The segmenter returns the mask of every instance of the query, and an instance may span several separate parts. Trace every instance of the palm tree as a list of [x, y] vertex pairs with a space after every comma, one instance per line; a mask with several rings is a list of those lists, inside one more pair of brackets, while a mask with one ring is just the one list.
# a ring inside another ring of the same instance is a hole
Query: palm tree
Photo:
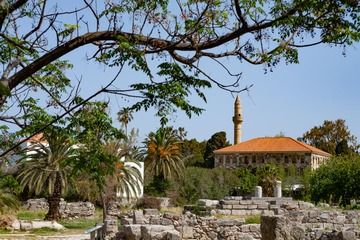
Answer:
[[145, 138], [145, 143], [147, 147], [146, 151], [144, 152], [145, 156], [145, 166], [146, 170], [153, 174], [154, 176], [161, 177], [164, 179], [179, 178], [183, 175], [184, 165], [182, 158], [180, 146], [181, 142], [175, 130], [171, 128], [161, 128], [154, 133], [150, 133], [146, 139]]
[[130, 121], [133, 120], [132, 110], [130, 108], [126, 107], [123, 108], [123, 109], [118, 112], [118, 117], [119, 123], [120, 121], [125, 128], [125, 132], [127, 135], [127, 126]]
[[126, 139], [108, 141], [105, 145], [106, 152], [116, 159], [114, 169], [114, 173], [107, 176], [105, 186], [101, 193], [101, 197], [103, 204], [103, 217], [105, 221], [107, 214], [107, 207], [109, 202], [120, 195], [121, 198], [127, 198], [128, 200], [133, 197], [138, 197], [139, 193], [141, 193], [143, 183], [141, 171], [140, 172], [141, 166], [140, 160], [141, 156], [137, 149], [133, 144], [134, 142], [132, 138], [124, 138]]
[[48, 220], [57, 220], [61, 218], [59, 210], [60, 206], [60, 199], [62, 195], [66, 190], [68, 183], [68, 178], [72, 168], [68, 165], [68, 161], [70, 161], [78, 156], [77, 151], [72, 142], [68, 137], [58, 131], [50, 131], [44, 134], [44, 141], [38, 142], [26, 149], [27, 155], [20, 160], [20, 167], [18, 177], [20, 184], [23, 188], [28, 187], [30, 191], [39, 194], [47, 191], [49, 195], [48, 199], [49, 209], [45, 219]]
[[7, 189], [0, 188], [0, 212], [1, 214], [5, 213], [5, 211], [12, 209], [18, 209], [19, 205], [19, 203], [16, 197], [8, 191], [7, 190]]
[[141, 165], [141, 157], [136, 147], [129, 145], [130, 144], [126, 139], [121, 141], [109, 141], [106, 145], [107, 152], [117, 159], [115, 163], [115, 171], [114, 175], [116, 180], [117, 188], [118, 193], [123, 197], [129, 198], [135, 195], [141, 191], [142, 181], [142, 175], [140, 171]]
[[260, 167], [256, 170], [256, 175], [258, 179], [258, 183], [262, 188], [265, 196], [272, 196], [274, 192], [275, 185], [275, 181], [280, 180], [281, 178], [280, 174], [281, 176], [280, 170], [276, 165], [272, 164], [267, 164]]

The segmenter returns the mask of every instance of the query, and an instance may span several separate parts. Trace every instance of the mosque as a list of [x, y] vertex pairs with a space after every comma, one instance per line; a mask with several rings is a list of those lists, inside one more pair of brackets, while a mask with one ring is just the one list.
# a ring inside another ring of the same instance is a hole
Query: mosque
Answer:
[[315, 169], [318, 167], [330, 158], [331, 154], [297, 140], [290, 137], [258, 137], [241, 143], [241, 129], [243, 121], [241, 110], [240, 98], [237, 96], [234, 106], [234, 115], [232, 119], [234, 126], [234, 145], [219, 149], [214, 151], [215, 158], [214, 167], [221, 167], [232, 168], [245, 167], [254, 170], [261, 165], [269, 163], [274, 163], [278, 165], [282, 165], [286, 170], [291, 164], [294, 165], [299, 172], [306, 168]]

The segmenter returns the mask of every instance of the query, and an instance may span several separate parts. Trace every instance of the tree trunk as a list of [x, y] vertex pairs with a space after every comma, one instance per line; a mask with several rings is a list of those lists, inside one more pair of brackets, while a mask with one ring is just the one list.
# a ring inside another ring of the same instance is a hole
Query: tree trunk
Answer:
[[52, 194], [49, 198], [48, 201], [49, 205], [49, 209], [48, 212], [45, 217], [45, 220], [55, 221], [60, 219], [61, 218], [60, 211], [60, 202], [62, 186], [61, 183], [61, 176], [59, 172], [57, 173], [56, 174], [56, 179], [54, 185], [54, 190]]
[[107, 216], [107, 202], [106, 195], [102, 190], [100, 194], [100, 195], [103, 207], [103, 221], [104, 223]]

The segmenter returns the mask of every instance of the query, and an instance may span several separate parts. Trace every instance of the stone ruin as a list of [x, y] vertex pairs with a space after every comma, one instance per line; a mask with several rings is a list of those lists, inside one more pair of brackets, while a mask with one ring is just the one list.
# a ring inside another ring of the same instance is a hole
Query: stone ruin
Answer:
[[360, 212], [356, 211], [326, 211], [316, 208], [310, 204], [299, 205], [298, 201], [288, 202], [289, 203], [280, 204], [279, 208], [274, 209], [273, 213], [269, 212], [261, 215], [261, 224], [247, 224], [244, 216], [238, 215], [230, 215], [198, 216], [189, 212], [183, 214], [161, 213], [156, 209], [135, 210], [129, 213], [120, 215], [120, 228], [109, 235], [111, 239], [118, 240], [125, 239], [134, 240], [153, 239], [157, 240], [164, 239], [192, 239], [213, 240], [217, 239], [232, 240], [258, 240], [262, 239], [267, 240], [351, 240], [360, 239], [360, 232], [359, 228], [360, 218]]
[[[239, 196], [226, 197], [220, 200], [199, 199], [197, 206], [184, 206], [184, 214], [162, 213], [155, 209], [135, 210], [125, 214], [120, 213], [115, 203], [109, 210], [109, 218], [105, 223], [105, 230], [108, 239], [119, 240], [125, 239], [132, 240], [148, 240], [152, 239], [159, 240], [176, 239], [227, 240], [326, 240], [351, 240], [360, 239], [360, 211], [348, 211], [336, 209], [328, 210], [318, 209], [311, 203], [293, 200], [292, 198], [281, 196], [281, 182], [277, 182], [274, 191], [274, 197], [262, 197], [262, 187], [256, 186], [255, 197], [245, 199]], [[247, 216], [261, 216], [261, 223], [246, 224]], [[120, 227], [116, 221], [120, 218]]]
[[[67, 202], [62, 199], [61, 198], [60, 207], [60, 213], [62, 218], [76, 218], [80, 217], [87, 218], [93, 217], [95, 213], [95, 205], [90, 202]], [[27, 200], [23, 206], [26, 210], [35, 211], [48, 211], [49, 206], [47, 200], [44, 198], [41, 198], [37, 199], [31, 199]]]
[[[274, 192], [276, 197], [262, 197], [261, 188], [257, 188], [257, 195], [248, 199], [238, 196], [227, 197], [219, 201], [217, 200], [200, 199], [197, 206], [184, 206], [184, 214], [162, 213], [155, 209], [135, 210], [125, 214], [120, 213], [116, 204], [109, 209], [109, 219], [105, 221], [105, 231], [109, 239], [118, 240], [124, 239], [135, 240], [161, 240], [170, 239], [175, 240], [179, 239], [226, 240], [324, 240], [351, 240], [360, 239], [360, 211], [346, 211], [335, 209], [326, 211], [317, 208], [311, 203], [291, 199], [293, 198], [281, 197], [281, 185], [277, 184]], [[256, 223], [246, 224], [246, 217], [255, 216], [261, 216], [261, 224]], [[196, 211], [197, 214], [191, 213]], [[118, 218], [120, 222], [119, 228]]]

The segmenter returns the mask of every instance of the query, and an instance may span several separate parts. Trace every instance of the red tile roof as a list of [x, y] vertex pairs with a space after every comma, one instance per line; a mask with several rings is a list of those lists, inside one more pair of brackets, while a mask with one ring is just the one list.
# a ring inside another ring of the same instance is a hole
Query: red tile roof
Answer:
[[312, 153], [324, 156], [331, 156], [331, 154], [294, 139], [289, 137], [259, 137], [261, 138], [256, 138], [234, 145], [213, 151], [217, 154], [236, 153], [241, 153], [262, 152], [280, 153], [287, 152], [295, 152]]
[[37, 134], [33, 136], [29, 139], [24, 142], [34, 143], [39, 142], [43, 143], [47, 143], [47, 141], [44, 136], [43, 133], [38, 133], [40, 134]]

